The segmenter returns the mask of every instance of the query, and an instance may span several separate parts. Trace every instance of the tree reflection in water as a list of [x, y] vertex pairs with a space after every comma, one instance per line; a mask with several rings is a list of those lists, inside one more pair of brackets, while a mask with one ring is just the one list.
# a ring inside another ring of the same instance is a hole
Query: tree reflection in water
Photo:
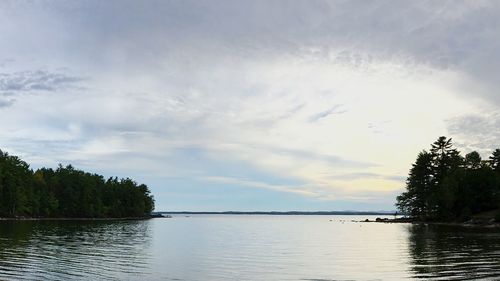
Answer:
[[151, 238], [151, 232], [148, 227], [147, 221], [0, 221], [0, 280], [9, 280], [24, 279], [39, 280], [43, 279], [58, 280], [97, 278], [101, 280], [118, 279], [131, 274], [138, 277], [148, 271], [148, 249]]
[[416, 278], [420, 278], [428, 280], [494, 280], [500, 276], [500, 233], [498, 229], [470, 228], [452, 226], [434, 225], [421, 225], [409, 225], [409, 247], [411, 259], [411, 271]]

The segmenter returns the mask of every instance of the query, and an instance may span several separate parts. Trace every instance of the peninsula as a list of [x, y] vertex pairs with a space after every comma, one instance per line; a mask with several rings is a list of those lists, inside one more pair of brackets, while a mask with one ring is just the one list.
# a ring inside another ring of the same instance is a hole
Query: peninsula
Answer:
[[120, 179], [113, 177], [106, 179], [101, 175], [89, 173], [76, 169], [70, 165], [64, 167], [60, 164], [55, 170], [51, 168], [41, 168], [33, 171], [28, 164], [16, 156], [11, 155], [0, 150], [0, 217], [7, 218], [77, 218], [81, 219], [112, 218], [149, 218], [154, 207], [154, 199], [146, 185], [137, 183], [129, 178]]

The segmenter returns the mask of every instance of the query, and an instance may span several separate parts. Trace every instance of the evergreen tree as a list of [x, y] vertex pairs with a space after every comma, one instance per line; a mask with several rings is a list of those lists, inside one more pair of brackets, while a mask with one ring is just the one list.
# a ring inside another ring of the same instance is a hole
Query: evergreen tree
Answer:
[[428, 204], [427, 200], [432, 186], [434, 174], [433, 175], [432, 163], [433, 159], [431, 154], [425, 151], [423, 151], [418, 154], [416, 162], [412, 166], [406, 183], [407, 185], [407, 191], [405, 192], [397, 198], [397, 205], [402, 212], [410, 214], [414, 217], [418, 217], [423, 219], [427, 216], [428, 210]]
[[496, 171], [500, 171], [500, 149], [495, 149], [492, 154], [489, 158], [490, 160], [490, 164], [491, 168], [495, 170]]
[[0, 217], [30, 216], [37, 217], [83, 217], [87, 218], [102, 217], [142, 217], [150, 215], [154, 208], [154, 200], [147, 186], [143, 184], [140, 185], [128, 178], [119, 180], [115, 178], [105, 181], [103, 177], [96, 174], [92, 174], [76, 169], [70, 165], [64, 167], [60, 164], [56, 170], [44, 168], [39, 169], [33, 173], [28, 164], [17, 157], [8, 155], [0, 150]]
[[406, 191], [397, 197], [397, 207], [403, 212], [421, 220], [466, 220], [476, 213], [495, 209], [499, 207], [500, 197], [500, 149], [496, 149], [487, 161], [482, 161], [480, 154], [475, 151], [469, 153], [464, 157], [460, 156], [460, 152], [453, 147], [451, 138], [441, 137], [431, 145], [430, 153], [422, 152], [417, 156], [417, 160], [410, 170], [409, 176], [406, 185]]

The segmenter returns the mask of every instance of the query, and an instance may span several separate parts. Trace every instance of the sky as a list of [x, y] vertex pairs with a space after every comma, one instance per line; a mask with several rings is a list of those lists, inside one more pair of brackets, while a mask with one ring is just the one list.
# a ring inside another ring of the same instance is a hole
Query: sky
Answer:
[[296, 0], [127, 1], [7, 1], [0, 1], [0, 149], [19, 156], [36, 168], [71, 164], [80, 169], [109, 176], [128, 177], [149, 186], [155, 198], [157, 211], [243, 211], [394, 210], [395, 197], [404, 190], [406, 176], [418, 153], [442, 135], [452, 137], [456, 147], [464, 153], [476, 150], [485, 158], [500, 145], [500, 1], [300, 1]]

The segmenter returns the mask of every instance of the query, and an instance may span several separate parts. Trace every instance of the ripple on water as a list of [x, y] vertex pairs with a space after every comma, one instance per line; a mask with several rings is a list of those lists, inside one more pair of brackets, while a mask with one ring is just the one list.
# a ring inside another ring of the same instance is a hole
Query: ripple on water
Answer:
[[398, 224], [362, 224], [351, 222], [351, 218], [331, 221], [329, 217], [315, 216], [276, 217], [272, 216], [194, 216], [166, 220], [97, 222], [70, 221], [48, 222], [0, 222], [0, 280], [220, 280], [409, 280], [413, 279], [434, 280], [498, 280], [500, 275], [500, 234], [493, 230], [466, 229], [437, 226], [425, 226]]
[[127, 275], [133, 275], [138, 276], [147, 272], [148, 262], [145, 258], [149, 239], [147, 225], [143, 222], [52, 222], [45, 221], [41, 222], [0, 222], [0, 280], [86, 280], [90, 279], [109, 280], [118, 280]]

